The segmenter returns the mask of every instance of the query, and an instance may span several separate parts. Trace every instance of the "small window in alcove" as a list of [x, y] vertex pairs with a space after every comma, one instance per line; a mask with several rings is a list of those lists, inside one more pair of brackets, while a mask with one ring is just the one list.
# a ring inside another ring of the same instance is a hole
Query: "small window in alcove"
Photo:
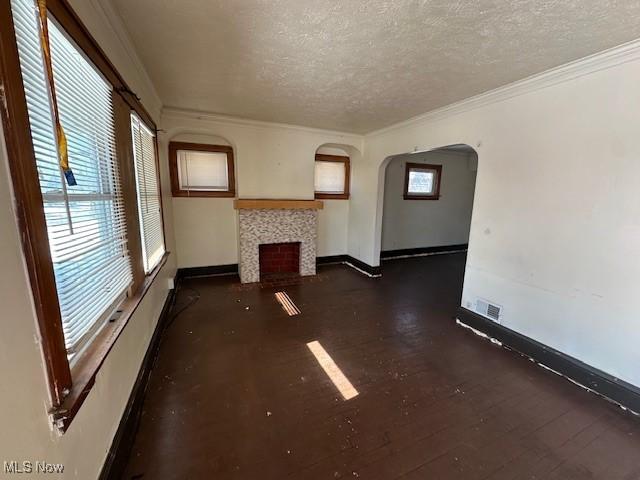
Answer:
[[404, 200], [435, 200], [439, 199], [440, 195], [441, 173], [442, 169], [442, 165], [435, 165], [415, 163], [406, 163], [405, 177]]
[[198, 144], [181, 142], [170, 142], [169, 149], [172, 191], [174, 197], [235, 197], [235, 188], [233, 149], [229, 146], [221, 145]]
[[349, 199], [350, 170], [349, 157], [333, 155], [316, 154], [315, 161], [315, 199]]

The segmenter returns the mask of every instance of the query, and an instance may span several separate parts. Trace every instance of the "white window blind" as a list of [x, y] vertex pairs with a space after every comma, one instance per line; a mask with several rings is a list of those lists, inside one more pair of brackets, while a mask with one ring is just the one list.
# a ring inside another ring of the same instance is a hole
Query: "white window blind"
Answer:
[[320, 193], [329, 193], [340, 194], [345, 192], [345, 184], [346, 170], [345, 163], [341, 162], [319, 161], [319, 160], [315, 162], [315, 192]]
[[52, 111], [43, 62], [35, 2], [31, 0], [11, 0], [31, 131], [43, 201], [66, 347], [70, 358], [87, 345], [125, 296], [132, 279], [132, 270], [126, 247], [125, 218], [115, 146], [114, 123], [112, 107], [112, 88], [51, 19], [49, 25], [53, 67], [61, 121], [67, 137], [70, 164], [77, 181], [77, 186], [66, 186], [58, 161]]
[[154, 134], [142, 122], [136, 114], [131, 115], [133, 146], [137, 188], [138, 207], [142, 240], [144, 270], [147, 274], [157, 266], [165, 252], [160, 192], [154, 142]]
[[206, 152], [187, 150], [178, 150], [177, 155], [179, 185], [181, 190], [208, 191], [229, 191], [228, 162], [228, 158], [226, 153], [222, 152]]

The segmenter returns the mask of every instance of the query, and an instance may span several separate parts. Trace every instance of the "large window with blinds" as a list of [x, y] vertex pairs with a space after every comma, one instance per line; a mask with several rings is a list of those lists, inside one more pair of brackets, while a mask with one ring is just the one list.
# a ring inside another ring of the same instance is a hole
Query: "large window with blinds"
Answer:
[[132, 269], [126, 246], [125, 218], [118, 163], [115, 150], [114, 118], [112, 104], [112, 87], [83, 55], [78, 48], [52, 20], [48, 21], [51, 56], [60, 120], [66, 135], [69, 162], [73, 169], [77, 185], [68, 185], [60, 168], [49, 93], [46, 81], [37, 18], [31, 1], [13, 1], [24, 87], [38, 171], [66, 347], [72, 361], [122, 301], [132, 280]]
[[66, 2], [49, 1], [46, 8], [34, 0], [12, 0], [0, 4], [0, 68], [0, 81], [6, 93], [2, 117], [14, 190], [19, 207], [16, 211], [23, 235], [24, 250], [42, 338], [42, 345], [53, 403], [51, 414], [55, 424], [64, 431], [90, 389], [97, 370], [158, 272], [165, 255], [161, 201], [153, 121]]
[[155, 150], [155, 135], [144, 125], [136, 114], [131, 114], [132, 136], [135, 166], [138, 206], [142, 244], [143, 259], [145, 272], [149, 273], [158, 264], [165, 252], [161, 206], [161, 200]]

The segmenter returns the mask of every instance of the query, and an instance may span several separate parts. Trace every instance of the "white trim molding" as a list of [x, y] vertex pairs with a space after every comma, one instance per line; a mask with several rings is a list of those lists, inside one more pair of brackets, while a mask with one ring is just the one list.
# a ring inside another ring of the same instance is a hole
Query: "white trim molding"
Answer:
[[186, 109], [175, 107], [165, 106], [162, 109], [162, 117], [202, 120], [200, 121], [218, 122], [228, 124], [233, 124], [261, 128], [276, 128], [308, 132], [326, 136], [335, 136], [345, 138], [355, 139], [361, 142], [365, 137], [359, 134], [322, 129], [297, 125], [249, 119], [210, 112]]
[[365, 138], [381, 135], [402, 128], [421, 123], [426, 123], [441, 120], [445, 118], [542, 89], [572, 80], [626, 63], [640, 59], [640, 38], [621, 45], [548, 70], [543, 72], [489, 91], [448, 105], [374, 131], [364, 134]]

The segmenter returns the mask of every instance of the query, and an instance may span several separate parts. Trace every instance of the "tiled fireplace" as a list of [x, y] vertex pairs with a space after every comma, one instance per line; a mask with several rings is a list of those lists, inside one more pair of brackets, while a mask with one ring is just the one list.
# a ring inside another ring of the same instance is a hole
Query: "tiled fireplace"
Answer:
[[[239, 268], [241, 283], [260, 282], [261, 261], [264, 267], [268, 262], [268, 269], [294, 270], [297, 263], [300, 276], [316, 275], [317, 208], [322, 208], [322, 202], [314, 201], [236, 200], [236, 207], [239, 211]], [[261, 252], [267, 252], [267, 259], [261, 259]], [[295, 244], [296, 246], [283, 246], [283, 244]], [[297, 262], [294, 257], [297, 252]]]

